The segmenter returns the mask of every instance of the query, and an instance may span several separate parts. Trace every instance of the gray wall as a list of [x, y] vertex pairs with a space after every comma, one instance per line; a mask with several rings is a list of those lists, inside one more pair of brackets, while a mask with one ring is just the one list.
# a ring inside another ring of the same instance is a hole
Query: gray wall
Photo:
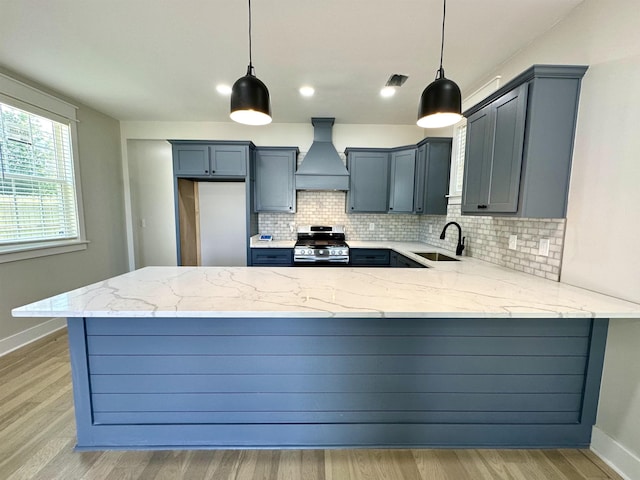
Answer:
[[10, 310], [15, 307], [125, 272], [127, 265], [123, 197], [123, 188], [119, 122], [71, 99], [65, 98], [9, 71], [0, 69], [1, 72], [64, 99], [80, 107], [78, 111], [78, 147], [86, 232], [89, 242], [87, 250], [0, 264], [0, 341], [45, 321], [41, 319], [12, 318]]

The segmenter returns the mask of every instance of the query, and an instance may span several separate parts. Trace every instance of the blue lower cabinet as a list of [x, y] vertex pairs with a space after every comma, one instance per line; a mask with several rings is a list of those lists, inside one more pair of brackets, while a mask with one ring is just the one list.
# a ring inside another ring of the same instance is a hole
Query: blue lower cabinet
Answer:
[[251, 266], [293, 266], [293, 249], [279, 248], [251, 248]]
[[386, 249], [366, 249], [353, 248], [349, 250], [350, 256], [350, 265], [355, 266], [360, 266], [381, 267], [390, 266], [390, 250]]
[[283, 318], [72, 318], [68, 321], [79, 449], [144, 448], [224, 448], [427, 447], [588, 447], [596, 413], [608, 320], [576, 319]]
[[391, 251], [390, 256], [390, 266], [397, 268], [428, 268], [428, 267], [405, 256], [394, 251]]

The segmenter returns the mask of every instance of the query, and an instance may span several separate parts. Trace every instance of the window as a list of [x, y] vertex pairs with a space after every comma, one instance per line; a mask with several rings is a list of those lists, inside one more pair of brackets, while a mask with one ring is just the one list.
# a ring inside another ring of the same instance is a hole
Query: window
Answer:
[[[455, 127], [452, 149], [452, 167], [449, 193], [449, 197], [460, 197], [462, 193], [464, 170], [465, 144], [466, 140], [466, 119], [465, 119]], [[452, 201], [449, 203], [460, 203], [458, 198], [456, 202]]]
[[[5, 76], [0, 76], [0, 262], [9, 261], [87, 248], [84, 240], [78, 187], [76, 183], [77, 167], [73, 145], [75, 134], [75, 108], [46, 94]], [[63, 115], [55, 111], [57, 106], [61, 107]], [[34, 105], [39, 99], [41, 106]]]
[[78, 223], [69, 126], [0, 103], [0, 244], [55, 240], [78, 239]]

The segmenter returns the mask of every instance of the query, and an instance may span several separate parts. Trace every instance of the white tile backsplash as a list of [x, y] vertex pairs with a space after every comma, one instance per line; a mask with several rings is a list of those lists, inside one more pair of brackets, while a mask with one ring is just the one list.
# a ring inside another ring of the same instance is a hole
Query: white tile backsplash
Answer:
[[[448, 206], [447, 217], [435, 216], [421, 216], [419, 240], [455, 251], [457, 240], [457, 230], [453, 225], [447, 229], [445, 240], [440, 240], [439, 236], [445, 224], [451, 220], [459, 223], [466, 238], [466, 247], [463, 254], [540, 277], [558, 281], [560, 276], [560, 269], [566, 221], [562, 219], [532, 219], [480, 216], [461, 216], [460, 204]], [[550, 239], [549, 256], [538, 255], [539, 241], [543, 238]], [[508, 249], [509, 235], [517, 235], [517, 250]], [[432, 233], [428, 233], [431, 225]]]
[[[346, 214], [346, 192], [336, 191], [297, 191], [297, 213], [259, 213], [259, 232], [265, 234], [272, 234], [275, 240], [295, 240], [297, 227], [303, 225], [345, 225], [347, 240], [398, 241], [421, 241], [455, 251], [458, 230], [453, 226], [448, 228], [445, 240], [440, 240], [439, 236], [445, 224], [450, 221], [456, 221], [461, 225], [466, 241], [465, 255], [470, 256], [509, 268], [551, 280], [559, 281], [566, 220], [562, 219], [532, 219], [480, 216], [461, 216], [460, 204], [449, 204], [446, 216], [426, 216], [407, 214]], [[537, 255], [540, 238], [549, 238], [549, 256]], [[516, 251], [508, 249], [509, 235], [518, 235]], [[298, 158], [298, 166], [302, 161], [306, 152], [301, 152]], [[346, 163], [345, 154], [340, 154], [342, 160]], [[374, 224], [374, 229], [370, 231], [370, 224]]]
[[[419, 237], [420, 219], [417, 215], [403, 214], [346, 214], [346, 192], [336, 191], [298, 191], [297, 196], [297, 210], [295, 214], [285, 213], [259, 213], [259, 225], [260, 233], [268, 233], [274, 235], [275, 240], [290, 240], [296, 238], [296, 230], [298, 226], [309, 225], [344, 225], [348, 240], [414, 241]], [[370, 224], [374, 224], [374, 230], [369, 230]], [[293, 223], [293, 232], [290, 227]]]

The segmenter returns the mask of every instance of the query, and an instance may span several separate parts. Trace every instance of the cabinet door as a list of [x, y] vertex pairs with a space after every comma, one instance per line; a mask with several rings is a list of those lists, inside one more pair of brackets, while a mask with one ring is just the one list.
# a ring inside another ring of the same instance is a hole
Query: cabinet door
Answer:
[[416, 163], [416, 177], [415, 212], [432, 215], [446, 215], [448, 202], [446, 196], [448, 192], [451, 161], [451, 139], [428, 142], [419, 148]]
[[251, 260], [252, 266], [293, 266], [293, 249], [271, 248], [251, 248]]
[[365, 212], [376, 212], [383, 213], [388, 211], [389, 171], [389, 157], [387, 152], [350, 152], [348, 158], [348, 167], [350, 174], [350, 185], [348, 193], [347, 209], [348, 213]]
[[390, 265], [390, 251], [386, 249], [350, 249], [350, 264], [354, 266], [364, 266], [381, 267]]
[[214, 145], [209, 147], [211, 160], [211, 175], [218, 176], [246, 176], [248, 155], [248, 147], [243, 145]]
[[412, 213], [414, 208], [414, 191], [416, 159], [416, 148], [400, 151], [391, 153], [390, 174], [390, 188], [389, 213]]
[[477, 213], [485, 211], [488, 207], [488, 194], [490, 167], [491, 141], [493, 130], [491, 122], [491, 106], [489, 105], [469, 117], [467, 123], [467, 133], [465, 153], [464, 174], [461, 212]]
[[174, 145], [173, 149], [174, 169], [174, 174], [182, 176], [209, 176], [209, 154], [207, 146], [203, 145]]
[[259, 148], [256, 152], [255, 209], [259, 212], [276, 211], [295, 212], [295, 198], [294, 177], [296, 157], [295, 151], [291, 150], [275, 151], [277, 150], [261, 151]]
[[518, 209], [518, 201], [524, 142], [527, 88], [529, 85], [525, 84], [520, 87], [504, 95], [492, 103], [494, 129], [488, 192], [488, 212], [515, 213]]

